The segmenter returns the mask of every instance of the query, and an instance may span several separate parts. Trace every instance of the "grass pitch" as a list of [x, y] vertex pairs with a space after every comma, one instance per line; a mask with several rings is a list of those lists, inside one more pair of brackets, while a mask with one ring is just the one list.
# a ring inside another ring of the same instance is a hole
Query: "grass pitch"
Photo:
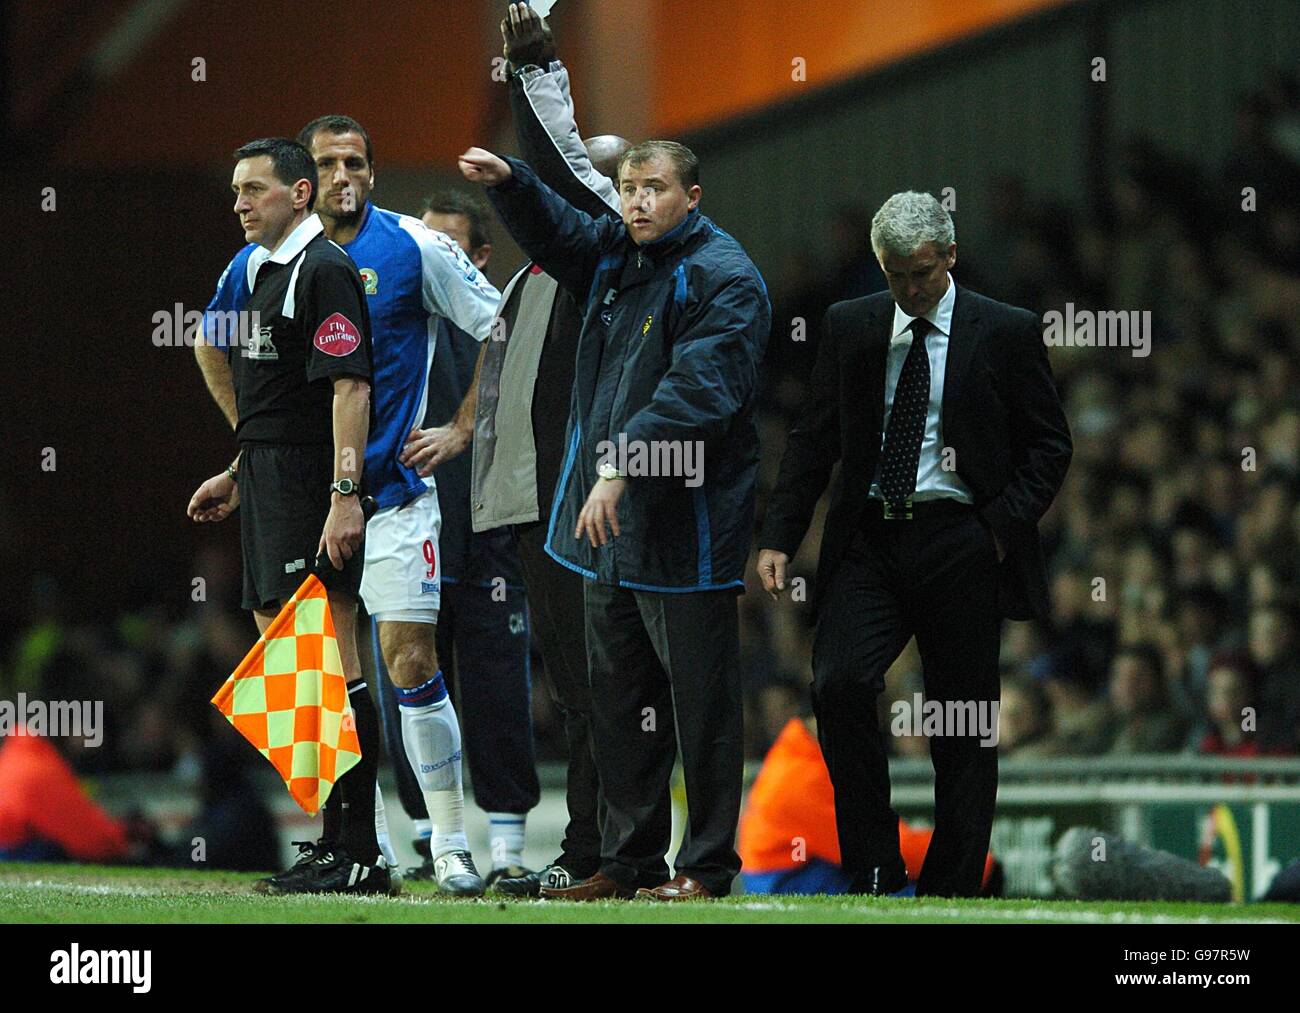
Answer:
[[473, 901], [445, 899], [425, 883], [406, 883], [396, 898], [362, 898], [338, 896], [268, 897], [251, 892], [252, 875], [225, 872], [15, 863], [0, 865], [0, 923], [104, 923], [516, 923], [520, 924], [633, 923], [1061, 923], [1126, 924], [1300, 922], [1300, 905], [1270, 904], [1232, 905], [1154, 902], [1127, 903], [1024, 900], [954, 900], [903, 898], [736, 896], [721, 900], [686, 904], [639, 902], [564, 903], [487, 898]]

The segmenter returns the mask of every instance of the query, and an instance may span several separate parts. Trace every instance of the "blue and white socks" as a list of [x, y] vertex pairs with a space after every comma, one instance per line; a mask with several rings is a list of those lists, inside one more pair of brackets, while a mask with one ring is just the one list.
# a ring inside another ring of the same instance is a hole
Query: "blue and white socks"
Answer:
[[400, 710], [403, 741], [407, 756], [424, 796], [431, 823], [430, 849], [433, 859], [454, 850], [469, 850], [464, 826], [460, 728], [440, 670], [433, 677], [421, 685], [408, 689], [394, 687]]
[[489, 839], [493, 870], [523, 866], [523, 851], [525, 835], [526, 814], [517, 814], [489, 812]]

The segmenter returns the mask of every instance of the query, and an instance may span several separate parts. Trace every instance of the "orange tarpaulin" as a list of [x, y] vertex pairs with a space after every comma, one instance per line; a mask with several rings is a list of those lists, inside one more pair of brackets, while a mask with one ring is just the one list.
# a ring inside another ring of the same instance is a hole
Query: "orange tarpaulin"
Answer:
[[[841, 861], [832, 784], [818, 742], [801, 719], [792, 719], [785, 727], [769, 751], [748, 796], [739, 826], [738, 849], [745, 873], [764, 873], [795, 869], [801, 861], [816, 858], [838, 866]], [[900, 847], [910, 881], [917, 881], [934, 831], [914, 828], [899, 820]], [[994, 862], [991, 853], [986, 859], [984, 878], [986, 883]], [[795, 840], [802, 841], [802, 848], [796, 851]]]

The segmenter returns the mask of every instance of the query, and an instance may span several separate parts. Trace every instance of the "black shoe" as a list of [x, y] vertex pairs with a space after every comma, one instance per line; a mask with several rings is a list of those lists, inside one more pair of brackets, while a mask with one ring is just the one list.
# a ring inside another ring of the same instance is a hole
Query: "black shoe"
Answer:
[[426, 881], [436, 881], [437, 875], [432, 858], [426, 858], [421, 865], [409, 867], [403, 872], [403, 878], [415, 882]]
[[377, 894], [385, 895], [395, 892], [390, 871], [381, 856], [374, 864], [356, 862], [342, 847], [333, 846], [328, 848], [317, 847], [317, 856], [303, 867], [302, 871], [292, 877], [286, 877], [260, 891], [273, 894], [318, 894], [322, 893]]
[[328, 846], [322, 841], [296, 841], [290, 842], [299, 849], [299, 856], [293, 866], [279, 873], [255, 881], [253, 888], [258, 893], [270, 893], [293, 892], [282, 888], [290, 885], [307, 875], [309, 867], [318, 856], [328, 850]]
[[496, 883], [502, 880], [523, 878], [533, 875], [532, 871], [520, 865], [511, 865], [492, 869], [485, 879], [486, 888], [491, 891]]
[[427, 838], [417, 838], [412, 843], [413, 849], [421, 860], [421, 865], [408, 867], [403, 874], [404, 879], [415, 881], [436, 881], [437, 877], [431, 853], [431, 840]]
[[865, 875], [855, 878], [846, 892], [850, 894], [885, 896], [897, 893], [908, 886], [908, 879], [905, 865], [901, 861], [896, 867], [874, 867], [868, 870]]
[[485, 881], [488, 892], [499, 893], [510, 896], [538, 896], [541, 872], [535, 872], [521, 866], [510, 866], [491, 870]]
[[557, 863], [552, 864], [536, 872], [530, 872], [516, 878], [502, 878], [495, 881], [493, 892], [510, 896], [539, 898], [542, 886], [555, 889], [562, 889], [573, 885], [589, 877], [577, 875]]

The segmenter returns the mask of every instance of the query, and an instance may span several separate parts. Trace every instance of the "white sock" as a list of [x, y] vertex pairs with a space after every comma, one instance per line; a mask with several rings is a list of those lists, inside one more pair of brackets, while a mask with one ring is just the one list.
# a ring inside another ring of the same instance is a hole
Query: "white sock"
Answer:
[[492, 869], [497, 869], [523, 865], [523, 851], [525, 835], [526, 814], [516, 814], [489, 812], [489, 840], [492, 859]]
[[417, 819], [412, 821], [416, 839], [427, 841], [431, 839], [432, 835], [432, 822], [428, 819]]
[[375, 796], [375, 816], [376, 836], [380, 850], [389, 868], [397, 868], [397, 858], [391, 842], [386, 814], [386, 810], [381, 789], [376, 783]]
[[409, 689], [396, 688], [400, 709], [404, 747], [425, 799], [432, 827], [430, 848], [433, 859], [453, 850], [469, 850], [464, 826], [460, 731], [457, 719], [440, 672], [422, 685]]

